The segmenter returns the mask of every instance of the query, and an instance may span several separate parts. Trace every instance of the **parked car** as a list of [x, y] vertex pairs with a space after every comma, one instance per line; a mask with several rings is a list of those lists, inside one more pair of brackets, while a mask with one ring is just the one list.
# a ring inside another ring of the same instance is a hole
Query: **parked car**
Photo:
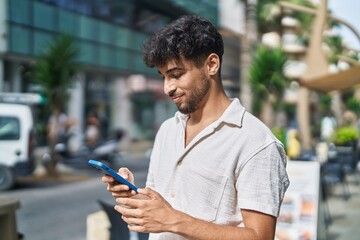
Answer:
[[0, 191], [9, 189], [13, 187], [18, 176], [23, 176], [31, 174], [33, 171], [35, 166], [34, 161], [34, 151], [35, 143], [33, 114], [30, 106], [24, 104], [6, 103], [0, 103]]

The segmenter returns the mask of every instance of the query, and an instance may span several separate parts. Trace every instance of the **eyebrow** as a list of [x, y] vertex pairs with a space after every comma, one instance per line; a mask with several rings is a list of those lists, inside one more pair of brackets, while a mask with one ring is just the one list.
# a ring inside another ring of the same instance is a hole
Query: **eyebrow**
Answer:
[[[179, 70], [183, 70], [186, 68], [180, 67], [176, 67], [172, 68], [166, 71], [165, 73], [168, 74], [174, 71]], [[158, 72], [161, 76], [163, 74], [158, 70]]]

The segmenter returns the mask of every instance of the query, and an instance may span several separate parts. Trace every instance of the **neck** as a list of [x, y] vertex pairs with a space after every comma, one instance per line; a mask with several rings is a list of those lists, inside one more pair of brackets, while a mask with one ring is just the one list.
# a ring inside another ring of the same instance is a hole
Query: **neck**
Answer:
[[189, 115], [189, 119], [187, 123], [189, 125], [195, 125], [199, 124], [203, 125], [203, 124], [207, 125], [215, 121], [219, 118], [220, 118], [223, 113], [230, 104], [231, 102], [228, 98], [223, 90], [221, 89], [216, 88], [214, 91], [210, 91], [208, 96], [204, 99], [204, 102], [199, 109]]

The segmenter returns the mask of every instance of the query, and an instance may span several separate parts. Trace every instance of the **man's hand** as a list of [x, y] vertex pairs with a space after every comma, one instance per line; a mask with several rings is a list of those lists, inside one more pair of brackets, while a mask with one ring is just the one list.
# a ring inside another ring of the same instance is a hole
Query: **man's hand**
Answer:
[[219, 225], [194, 218], [189, 215], [175, 209], [157, 192], [149, 188], [139, 189], [137, 194], [128, 198], [119, 197], [115, 199], [118, 205], [115, 206], [116, 211], [122, 214], [122, 219], [127, 223], [130, 230], [136, 232], [154, 233], [167, 232], [171, 232], [182, 236], [187, 239], [198, 240], [218, 239], [227, 240], [259, 239], [263, 240], [268, 239], [274, 239], [274, 235], [276, 223], [276, 218], [266, 214], [250, 210], [242, 209], [241, 211], [245, 227]]
[[[120, 197], [130, 197], [135, 195], [136, 193], [135, 191], [131, 190], [130, 189], [127, 185], [117, 183], [113, 177], [107, 175], [103, 175], [102, 180], [103, 182], [108, 184], [107, 189], [108, 191], [112, 193], [112, 196], [117, 198]], [[120, 168], [118, 172], [120, 176], [121, 176], [128, 181], [133, 184], [134, 184], [134, 178], [132, 173], [129, 169], [125, 168]]]
[[177, 214], [181, 214], [171, 206], [160, 194], [149, 188], [143, 189], [138, 189], [138, 194], [131, 198], [117, 198], [116, 201], [119, 205], [116, 205], [115, 208], [118, 212], [122, 214], [123, 220], [128, 224], [131, 231], [138, 232], [156, 233], [163, 232], [171, 232], [176, 223], [178, 220]]

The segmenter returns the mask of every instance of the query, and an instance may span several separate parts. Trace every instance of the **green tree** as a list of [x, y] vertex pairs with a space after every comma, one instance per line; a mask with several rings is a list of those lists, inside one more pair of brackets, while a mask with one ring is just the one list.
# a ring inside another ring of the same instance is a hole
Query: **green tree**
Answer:
[[[254, 106], [253, 110], [255, 114], [259, 114], [263, 121], [266, 123], [267, 121], [261, 117], [261, 112], [265, 109], [264, 105], [270, 106], [273, 110], [273, 107], [278, 108], [283, 96], [283, 92], [288, 85], [288, 81], [284, 74], [284, 69], [287, 59], [282, 49], [278, 48], [271, 48], [259, 45], [253, 58], [253, 61], [250, 67], [249, 74], [251, 86], [252, 91], [254, 95]], [[267, 124], [272, 125], [269, 121]]]
[[319, 99], [320, 108], [323, 116], [324, 115], [325, 115], [331, 112], [332, 99], [330, 95], [324, 94], [320, 94]]
[[[37, 60], [34, 67], [34, 82], [35, 82], [42, 86], [42, 90], [47, 102], [47, 109], [49, 113], [55, 109], [64, 110], [69, 99], [69, 94], [68, 90], [73, 83], [73, 78], [82, 68], [80, 64], [76, 63], [76, 60], [80, 54], [74, 43], [73, 39], [67, 35], [62, 34], [48, 44], [50, 45], [45, 48], [43, 53]], [[48, 174], [52, 176], [56, 176], [56, 165], [58, 161], [58, 157], [54, 149], [56, 143], [56, 139], [49, 141], [51, 159], [48, 168]]]
[[54, 39], [44, 51], [35, 64], [35, 77], [34, 81], [41, 85], [45, 96], [47, 100], [47, 106], [51, 109], [55, 108], [64, 109], [69, 98], [68, 91], [69, 87], [73, 84], [73, 77], [81, 70], [81, 65], [75, 62], [81, 52], [75, 46], [72, 37], [62, 34], [58, 38]]
[[[259, 33], [262, 34], [269, 32], [274, 31], [281, 33], [282, 32], [281, 19], [284, 13], [280, 11], [279, 0], [258, 0], [256, 11], [257, 11], [256, 17]], [[313, 17], [311, 15], [299, 12], [287, 12], [287, 15], [291, 16], [299, 20], [300, 28], [304, 30], [303, 35], [299, 37], [306, 42], [309, 36], [309, 33], [312, 25]], [[288, 0], [287, 2], [311, 8], [315, 8], [314, 4], [307, 0]]]
[[281, 16], [277, 2], [279, 0], [258, 0], [258, 3], [256, 7], [256, 18], [258, 30], [260, 34], [262, 34], [273, 31], [280, 32], [281, 28], [280, 22], [281, 20]]

